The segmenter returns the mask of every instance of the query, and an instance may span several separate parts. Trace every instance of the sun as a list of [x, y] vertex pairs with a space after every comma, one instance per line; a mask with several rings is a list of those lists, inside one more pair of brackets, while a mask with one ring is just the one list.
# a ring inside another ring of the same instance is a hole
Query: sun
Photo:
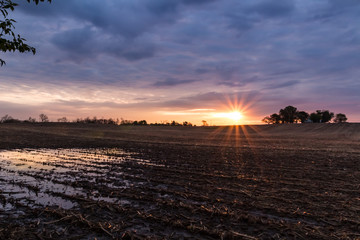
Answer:
[[213, 112], [212, 116], [219, 125], [242, 125], [249, 122], [249, 114], [251, 114], [251, 110], [248, 109], [253, 105], [255, 99], [250, 99], [245, 95], [238, 99], [241, 96], [233, 95], [225, 96], [225, 101], [219, 107], [219, 111]]
[[243, 116], [239, 111], [235, 111], [233, 112], [227, 113], [225, 114], [227, 118], [228, 118], [236, 122], [238, 122]]
[[212, 116], [218, 118], [228, 119], [232, 120], [232, 121], [237, 123], [243, 118], [243, 114], [239, 111], [233, 111], [231, 112], [227, 112], [217, 113]]

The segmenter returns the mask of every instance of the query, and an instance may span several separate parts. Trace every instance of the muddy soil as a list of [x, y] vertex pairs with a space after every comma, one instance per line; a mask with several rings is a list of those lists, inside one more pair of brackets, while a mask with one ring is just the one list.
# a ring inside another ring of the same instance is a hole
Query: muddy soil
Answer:
[[2, 135], [0, 157], [0, 239], [360, 239], [360, 143], [351, 134], [328, 138], [315, 136], [311, 130], [311, 137], [295, 136], [291, 131], [286, 134], [268, 134], [264, 131], [239, 130], [227, 128], [190, 129], [150, 128], [142, 129], [90, 128], [75, 126], [22, 126], [0, 126]]

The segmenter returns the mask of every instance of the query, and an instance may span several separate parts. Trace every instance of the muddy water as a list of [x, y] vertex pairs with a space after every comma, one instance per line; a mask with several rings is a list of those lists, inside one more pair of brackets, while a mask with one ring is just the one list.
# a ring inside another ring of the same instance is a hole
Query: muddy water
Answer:
[[[82, 149], [21, 149], [23, 150], [0, 151], [0, 196], [2, 200], [0, 204], [0, 211], [7, 211], [15, 209], [15, 205], [20, 204], [32, 207], [31, 208], [52, 206], [67, 209], [77, 208], [78, 204], [72, 198], [82, 197], [97, 201], [103, 201], [112, 203], [129, 204], [128, 201], [114, 197], [101, 195], [98, 190], [92, 190], [88, 187], [77, 187], [76, 183], [80, 181], [90, 184], [102, 179], [106, 180], [103, 184], [108, 187], [120, 189], [132, 187], [135, 184], [141, 184], [141, 182], [132, 182], [127, 179], [122, 179], [122, 176], [126, 175], [126, 170], [120, 166], [126, 161], [134, 161], [142, 165], [152, 164], [150, 161], [133, 157], [134, 153], [127, 153], [120, 149], [103, 150], [99, 149], [86, 150]], [[109, 174], [114, 167], [116, 165], [116, 172]]]

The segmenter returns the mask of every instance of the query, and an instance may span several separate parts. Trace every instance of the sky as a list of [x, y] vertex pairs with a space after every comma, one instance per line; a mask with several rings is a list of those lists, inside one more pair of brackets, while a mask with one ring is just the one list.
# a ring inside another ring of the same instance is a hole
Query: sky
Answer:
[[242, 112], [241, 124], [259, 124], [262, 118], [290, 105], [310, 113], [320, 109], [327, 109], [335, 113], [346, 113], [349, 122], [360, 122], [360, 5], [359, 0], [101, 0], [55, 0], [51, 3], [30, 4], [23, 0], [17, 0], [19, 5], [9, 16], [17, 21], [15, 32], [24, 37], [29, 45], [36, 47], [37, 54], [1, 53], [0, 58], [6, 61], [6, 65], [0, 68], [0, 116], [8, 114], [16, 118], [25, 119], [44, 113], [53, 121], [64, 116], [70, 119], [89, 117], [123, 118], [129, 120], [145, 120], [149, 122], [184, 121], [201, 124], [202, 119], [215, 126], [235, 123], [225, 113], [235, 111]]

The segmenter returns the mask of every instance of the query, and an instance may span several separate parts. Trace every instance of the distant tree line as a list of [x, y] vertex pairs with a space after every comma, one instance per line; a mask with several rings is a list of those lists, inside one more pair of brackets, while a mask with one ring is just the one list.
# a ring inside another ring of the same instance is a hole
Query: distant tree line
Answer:
[[[99, 118], [95, 117], [91, 118], [90, 117], [82, 118], [78, 118], [70, 122], [66, 117], [57, 118], [57, 122], [64, 123], [69, 123], [92, 124], [115, 125], [142, 125], [165, 126], [197, 126], [187, 121], [180, 123], [176, 121], [163, 121], [159, 123], [149, 123], [145, 120], [136, 121], [130, 120], [126, 120], [122, 118], [120, 119], [122, 120], [110, 118], [106, 119], [107, 118]], [[50, 122], [50, 121], [47, 115], [42, 113], [40, 114], [38, 119], [30, 117], [26, 120], [15, 119], [7, 114], [0, 118], [0, 123], [21, 123], [19, 122], [31, 123], [42, 122], [40, 123]]]
[[269, 116], [263, 117], [262, 121], [268, 124], [274, 124], [297, 123], [305, 123], [309, 122], [316, 123], [329, 123], [332, 119], [334, 123], [342, 123], [347, 121], [347, 118], [345, 114], [341, 113], [336, 114], [336, 115], [328, 110], [317, 110], [310, 114], [304, 111], [298, 111], [296, 107], [292, 106], [288, 106], [279, 110], [279, 113], [274, 113]]
[[[119, 119], [113, 120], [115, 119], [109, 118], [109, 119], [93, 117], [94, 118], [87, 117], [83, 119], [82, 118], [78, 118], [72, 122], [78, 123], [93, 124], [115, 125], [119, 125]], [[62, 119], [58, 119], [58, 122], [62, 122], [67, 122], [67, 118], [66, 120], [63, 118]]]
[[[22, 120], [16, 119], [11, 116], [7, 114], [4, 116], [0, 118], [0, 123], [16, 123], [23, 122], [27, 123], [44, 122], [49, 122], [49, 120], [48, 116], [42, 113], [42, 114], [39, 115], [39, 121], [36, 120], [36, 118], [29, 117], [27, 120]], [[61, 119], [65, 119], [65, 122], [67, 122], [66, 118], [65, 117]], [[58, 122], [60, 122], [59, 119]]]
[[197, 125], [193, 125], [191, 122], [185, 121], [181, 123], [178, 122], [173, 120], [174, 121], [163, 121], [159, 123], [158, 122], [149, 124], [151, 125], [160, 126], [187, 126], [192, 127], [190, 126], [195, 126]]

